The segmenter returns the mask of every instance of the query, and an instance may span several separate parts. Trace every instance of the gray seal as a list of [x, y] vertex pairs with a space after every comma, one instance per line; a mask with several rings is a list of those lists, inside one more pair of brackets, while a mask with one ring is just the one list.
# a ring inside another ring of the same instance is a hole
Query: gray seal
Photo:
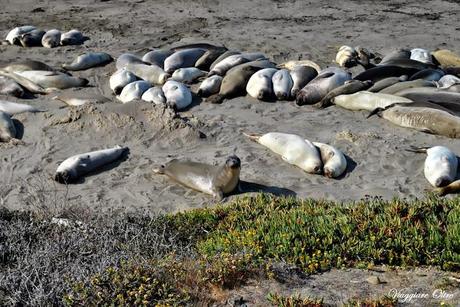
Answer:
[[370, 92], [379, 92], [384, 89], [400, 82], [403, 82], [408, 80], [408, 76], [407, 75], [403, 75], [399, 77], [389, 77], [376, 82], [376, 83], [371, 86], [368, 90]]
[[194, 67], [196, 62], [206, 51], [205, 49], [195, 48], [191, 48], [193, 49], [188, 49], [180, 50], [174, 53], [165, 59], [164, 64], [164, 70], [168, 73], [172, 74], [176, 69], [190, 67]]
[[320, 108], [324, 108], [332, 105], [332, 99], [339, 95], [343, 95], [352, 94], [364, 90], [368, 88], [372, 85], [372, 81], [364, 81], [364, 82], [357, 80], [349, 80], [342, 85], [332, 90], [319, 102], [314, 105], [315, 107]]
[[45, 31], [37, 29], [21, 35], [19, 39], [20, 43], [23, 47], [35, 47], [42, 46], [42, 39], [45, 33]]

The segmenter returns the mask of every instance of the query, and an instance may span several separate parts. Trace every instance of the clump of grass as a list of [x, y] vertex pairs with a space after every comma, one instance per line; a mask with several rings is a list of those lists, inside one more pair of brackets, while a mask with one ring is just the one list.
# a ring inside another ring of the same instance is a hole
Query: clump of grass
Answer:
[[303, 297], [303, 299], [300, 295], [292, 296], [283, 296], [275, 293], [271, 293], [267, 296], [267, 300], [274, 305], [280, 307], [321, 307], [325, 306], [323, 299], [319, 299], [307, 297]]
[[347, 302], [342, 306], [346, 307], [393, 307], [397, 306], [397, 299], [392, 298], [387, 296], [384, 296], [380, 298], [354, 299], [352, 299]]

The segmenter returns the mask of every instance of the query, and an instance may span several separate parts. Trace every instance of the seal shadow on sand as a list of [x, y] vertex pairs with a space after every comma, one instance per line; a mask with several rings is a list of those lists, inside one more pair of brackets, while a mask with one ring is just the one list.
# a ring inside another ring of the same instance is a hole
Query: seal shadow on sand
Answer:
[[269, 186], [252, 182], [240, 180], [239, 187], [241, 187], [228, 195], [229, 196], [234, 196], [249, 193], [267, 193], [272, 194], [276, 196], [293, 196], [293, 197], [297, 196], [297, 193], [291, 190], [286, 188], [282, 188], [274, 186]]
[[188, 106], [183, 109], [180, 110], [180, 112], [185, 112], [190, 110], [196, 106], [200, 105], [203, 101], [203, 99], [196, 94], [194, 93], [192, 93], [192, 102]]
[[345, 171], [341, 175], [336, 178], [334, 178], [332, 179], [341, 180], [347, 176], [347, 174], [348, 174], [354, 171], [354, 170], [357, 166], [357, 163], [349, 156], [345, 154], [344, 155], [347, 162], [347, 167]]
[[24, 126], [20, 121], [16, 119], [12, 119], [14, 125], [16, 130], [16, 139], [22, 140], [24, 133]]
[[119, 166], [120, 164], [128, 159], [130, 152], [129, 148], [127, 148], [123, 153], [120, 158], [93, 171], [85, 175], [80, 177], [80, 178], [73, 182], [68, 183], [71, 184], [81, 184], [85, 183], [86, 179], [100, 174], [104, 172], [109, 171]]

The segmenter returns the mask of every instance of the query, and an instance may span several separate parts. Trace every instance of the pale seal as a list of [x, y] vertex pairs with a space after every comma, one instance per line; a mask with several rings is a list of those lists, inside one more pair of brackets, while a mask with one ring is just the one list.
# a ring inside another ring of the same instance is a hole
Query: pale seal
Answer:
[[65, 89], [75, 87], [81, 87], [85, 86], [90, 82], [84, 78], [75, 77], [59, 72], [45, 71], [31, 70], [33, 71], [28, 71], [16, 72], [21, 76], [30, 80], [40, 86], [46, 89]]
[[338, 87], [344, 84], [346, 81], [351, 79], [351, 74], [339, 68], [334, 67], [330, 67], [325, 69], [314, 79], [305, 86], [302, 90], [298, 92], [296, 99], [297, 105], [314, 104], [322, 100], [329, 92]]
[[162, 89], [166, 98], [167, 104], [179, 111], [189, 106], [192, 102], [192, 97], [191, 92], [189, 88], [183, 84], [177, 81], [169, 80], [164, 85]]
[[411, 52], [410, 59], [418, 61], [424, 63], [433, 64], [431, 53], [428, 50], [420, 48], [415, 48], [410, 51]]
[[44, 112], [44, 110], [35, 107], [30, 105], [17, 103], [1, 100], [0, 101], [0, 111], [5, 113], [11, 116], [17, 114], [28, 112], [33, 113], [40, 112]]
[[214, 76], [209, 77], [202, 81], [197, 92], [198, 96], [204, 97], [208, 97], [215, 94], [219, 92], [223, 78], [221, 76], [217, 75], [212, 75]]
[[247, 92], [250, 96], [259, 100], [271, 100], [274, 98], [273, 87], [272, 79], [274, 74], [277, 72], [277, 68], [266, 68], [258, 71], [252, 75], [247, 84], [246, 89]]
[[104, 52], [91, 52], [80, 55], [70, 64], [63, 64], [62, 67], [67, 70], [72, 71], [85, 70], [93, 67], [105, 65], [113, 61], [113, 58], [108, 54]]
[[75, 29], [73, 29], [69, 31], [61, 34], [61, 45], [65, 46], [66, 45], [79, 45], [83, 44], [87, 39], [88, 41], [88, 37], [84, 36], [81, 32]]
[[293, 81], [293, 85], [291, 91], [291, 97], [295, 98], [300, 90], [304, 87], [312, 80], [318, 75], [318, 71], [314, 68], [310, 66], [307, 66], [299, 65], [294, 67], [290, 70], [290, 74]]
[[266, 58], [264, 54], [257, 52], [255, 53], [245, 53], [232, 55], [226, 58], [217, 64], [212, 68], [208, 74], [209, 77], [216, 74], [223, 76], [229, 71], [233, 68], [245, 63], [258, 60], [265, 60]]
[[283, 160], [290, 164], [297, 166], [308, 173], [317, 174], [321, 174], [323, 165], [319, 151], [311, 142], [297, 135], [277, 132], [271, 132], [263, 135], [253, 134], [244, 134], [252, 140], [266, 147], [275, 153], [281, 156]]
[[124, 68], [118, 70], [111, 76], [109, 80], [109, 84], [111, 89], [115, 94], [115, 95], [119, 95], [125, 86], [137, 80], [137, 79], [136, 75], [129, 71]]
[[153, 50], [149, 52], [148, 52], [142, 57], [142, 61], [149, 64], [154, 65], [156, 65], [162, 68], [164, 68], [164, 63], [165, 59], [174, 53], [174, 51], [165, 49], [156, 49], [158, 50]]
[[167, 73], [172, 74], [176, 69], [190, 67], [194, 67], [196, 62], [206, 51], [205, 49], [197, 48], [193, 48], [191, 49], [185, 49], [177, 51], [165, 59], [164, 64], [164, 69]]
[[11, 79], [6, 77], [0, 76], [0, 94], [5, 95], [17, 97], [22, 97], [24, 94], [24, 90], [18, 83]]
[[286, 69], [291, 70], [300, 66], [309, 67], [311, 67], [315, 69], [318, 75], [320, 73], [322, 69], [321, 68], [318, 64], [310, 60], [291, 60], [277, 65], [277, 68], [282, 68]]
[[378, 108], [385, 108], [396, 103], [410, 103], [414, 102], [410, 99], [394, 95], [378, 93], [374, 93], [366, 91], [360, 91], [353, 94], [345, 95], [340, 95], [333, 98], [332, 101], [334, 104], [348, 110], [356, 111], [363, 110], [372, 111]]
[[341, 46], [338, 51], [335, 59], [336, 63], [343, 67], [348, 68], [355, 66], [356, 66], [357, 62], [358, 54], [354, 47], [346, 46]]
[[61, 31], [60, 31], [56, 29], [51, 29], [46, 32], [42, 38], [41, 43], [43, 47], [48, 48], [54, 48], [59, 46], [61, 41]]
[[236, 156], [229, 156], [224, 165], [219, 166], [215, 166], [207, 164], [189, 161], [182, 161], [175, 159], [157, 169], [154, 169], [154, 173], [167, 175], [168, 177], [182, 185], [195, 190], [211, 195], [218, 200], [222, 200], [225, 195], [234, 191], [237, 187], [239, 183], [239, 178], [241, 167], [241, 160]]
[[150, 83], [143, 80], [139, 80], [141, 81], [135, 81], [130, 83], [123, 87], [122, 91], [121, 92], [117, 97], [122, 103], [127, 103], [133, 100], [137, 99], [141, 99], [142, 95], [151, 87]]
[[228, 57], [233, 55], [242, 54], [238, 51], [230, 50], [225, 52], [216, 59], [210, 66], [209, 71], [213, 70], [214, 67], [219, 63]]
[[53, 90], [47, 89], [45, 89], [39, 85], [28, 79], [14, 72], [8, 72], [1, 70], [0, 71], [0, 76], [3, 76], [13, 80], [19, 84], [24, 88], [33, 94], [43, 94], [43, 95], [47, 94]]
[[190, 67], [186, 68], [180, 68], [174, 71], [174, 72], [171, 77], [172, 80], [184, 83], [191, 83], [195, 82], [198, 78], [205, 76], [206, 74], [205, 72], [195, 67]]
[[161, 87], [152, 87], [142, 94], [141, 98], [142, 100], [156, 104], [165, 104], [167, 100], [165, 96]]
[[124, 53], [119, 56], [116, 61], [116, 68], [118, 69], [127, 68], [125, 67], [129, 64], [148, 64], [141, 59], [135, 55], [128, 53]]
[[451, 75], [449, 74], [450, 75], [445, 75], [438, 80], [437, 83], [438, 88], [442, 89], [446, 89], [454, 85], [459, 84], [460, 84], [460, 78], [456, 77], [458, 76]]
[[17, 27], [11, 30], [7, 35], [5, 39], [9, 44], [14, 45], [20, 45], [20, 41], [19, 40], [20, 36], [24, 34], [32, 31], [38, 29], [34, 26], [26, 25], [27, 26], [23, 26]]
[[278, 71], [273, 75], [272, 79], [273, 87], [273, 91], [278, 100], [287, 100], [291, 97], [291, 93], [293, 85], [293, 81], [289, 71], [286, 69], [282, 69]]
[[73, 92], [68, 92], [62, 93], [57, 96], [53, 97], [52, 99], [61, 101], [65, 103], [70, 106], [81, 106], [87, 104], [95, 104], [104, 103], [109, 101], [109, 99], [102, 95], [97, 93], [91, 93], [79, 91], [75, 91]]
[[447, 185], [454, 181], [457, 172], [458, 162], [456, 155], [450, 150], [446, 147], [442, 146], [435, 146], [430, 148], [428, 147], [412, 147], [407, 151], [427, 153], [426, 159], [424, 163], [424, 173], [425, 177], [432, 186], [437, 187], [442, 187]]
[[330, 145], [322, 143], [316, 142], [312, 143], [319, 149], [321, 157], [323, 164], [323, 172], [326, 177], [332, 178], [336, 178], [342, 175], [345, 171], [347, 167], [347, 161], [344, 155], [341, 151], [334, 147]]
[[83, 176], [103, 166], [111, 163], [121, 158], [129, 149], [118, 145], [112, 148], [89, 152], [72, 156], [63, 161], [58, 167], [54, 176], [54, 178], [57, 182], [64, 183], [71, 183], [76, 181]]
[[151, 65], [132, 63], [128, 63], [125, 68], [132, 73], [138, 77], [148, 82], [152, 85], [163, 85], [169, 77], [170, 75], [164, 71], [161, 67], [155, 65]]
[[340, 95], [346, 95], [351, 94], [368, 89], [372, 85], [372, 81], [364, 81], [364, 82], [357, 80], [348, 80], [342, 85], [332, 90], [319, 102], [314, 105], [315, 107], [320, 108], [324, 108], [332, 104], [332, 99]]

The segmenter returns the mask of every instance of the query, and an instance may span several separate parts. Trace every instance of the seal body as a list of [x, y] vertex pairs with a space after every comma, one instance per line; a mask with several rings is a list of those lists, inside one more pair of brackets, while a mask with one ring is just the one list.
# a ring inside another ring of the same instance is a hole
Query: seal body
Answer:
[[389, 77], [378, 81], [367, 90], [370, 92], [379, 92], [384, 89], [400, 82], [403, 82], [408, 80], [408, 76], [406, 75], [402, 75], [404, 76], [396, 77]]
[[227, 51], [228, 51], [228, 49], [224, 47], [214, 46], [216, 47], [210, 48], [197, 60], [195, 64], [195, 67], [201, 70], [209, 70], [210, 67], [213, 62], [220, 56]]
[[435, 146], [426, 150], [427, 156], [424, 165], [424, 174], [426, 178], [432, 186], [437, 187], [442, 187], [447, 185], [454, 181], [457, 171], [458, 163], [456, 155], [446, 147], [442, 146]]
[[440, 187], [434, 190], [439, 196], [444, 196], [448, 194], [455, 193], [459, 193], [460, 189], [460, 180], [457, 180], [444, 187]]
[[118, 145], [116, 147], [86, 153], [75, 155], [63, 161], [58, 167], [55, 174], [54, 179], [61, 183], [70, 183], [74, 182], [86, 174], [115, 161], [122, 157], [122, 155], [129, 149]]
[[135, 55], [128, 53], [124, 53], [119, 56], [116, 61], [116, 67], [117, 69], [126, 68], [127, 65], [130, 64], [146, 64], [145, 62]]
[[327, 94], [321, 101], [313, 106], [320, 108], [324, 108], [332, 104], [332, 99], [340, 95], [346, 95], [355, 93], [364, 90], [368, 88], [372, 85], [372, 81], [364, 81], [364, 82], [357, 80], [349, 80], [342, 85], [334, 89]]
[[28, 79], [14, 72], [8, 72], [1, 70], [0, 71], [0, 76], [6, 77], [13, 80], [19, 84], [30, 92], [34, 94], [41, 94], [45, 95], [45, 94], [49, 93], [49, 90], [44, 88]]
[[278, 71], [273, 75], [272, 79], [273, 87], [273, 91], [278, 100], [288, 100], [291, 96], [291, 92], [293, 85], [293, 81], [289, 72], [287, 69], [282, 69]]
[[372, 111], [378, 108], [384, 108], [393, 104], [398, 103], [403, 104], [408, 103], [412, 103], [413, 101], [407, 98], [402, 97], [388, 94], [374, 93], [366, 91], [360, 91], [353, 94], [345, 95], [339, 95], [332, 99], [334, 104], [348, 110], [356, 111], [363, 110]]
[[18, 74], [28, 79], [42, 87], [46, 89], [50, 88], [59, 89], [65, 89], [75, 87], [80, 87], [84, 86], [88, 84], [88, 80], [83, 78], [76, 77], [70, 76], [66, 74], [58, 72], [44, 71], [39, 71], [34, 70], [30, 71], [26, 71], [18, 72]]
[[454, 85], [459, 84], [460, 84], [460, 78], [456, 77], [458, 76], [450, 75], [445, 75], [439, 79], [438, 82], [438, 87], [441, 89], [446, 89]]
[[73, 29], [69, 31], [61, 34], [61, 45], [65, 46], [66, 45], [79, 45], [83, 44], [86, 39], [87, 39], [79, 30]]
[[196, 62], [206, 51], [205, 49], [197, 48], [193, 48], [187, 49], [180, 50], [174, 53], [165, 59], [164, 64], [164, 69], [167, 73], [172, 74], [176, 69], [190, 67], [194, 67]]
[[113, 61], [113, 58], [109, 54], [102, 52], [91, 52], [79, 56], [70, 64], [64, 64], [63, 67], [64, 69], [72, 71], [83, 70], [91, 68], [96, 66], [100, 66], [105, 65]]
[[443, 68], [450, 67], [460, 67], [460, 56], [457, 54], [451, 51], [446, 49], [441, 49], [443, 50], [439, 50], [432, 52], [432, 55], [436, 60]]
[[333, 67], [329, 68], [325, 69], [314, 79], [305, 86], [297, 95], [296, 100], [297, 105], [314, 104], [318, 102], [326, 96], [329, 92], [338, 87], [344, 84], [346, 81], [352, 79], [349, 73], [339, 68]]
[[380, 64], [386, 64], [384, 63], [392, 62], [396, 60], [406, 60], [410, 59], [411, 53], [412, 52], [408, 49], [399, 49], [391, 52], [384, 56], [381, 61]]
[[230, 156], [222, 166], [214, 166], [202, 163], [187, 161], [182, 161], [174, 159], [158, 169], [154, 171], [159, 174], [166, 174], [168, 177], [186, 187], [211, 195], [220, 200], [223, 198], [224, 194], [228, 194], [235, 190], [239, 182], [239, 178], [241, 167], [241, 160], [236, 156]]
[[21, 97], [24, 95], [24, 91], [22, 87], [16, 82], [9, 78], [4, 77], [0, 75], [0, 94], [12, 96], [17, 97]]
[[161, 87], [153, 87], [144, 92], [141, 98], [142, 100], [156, 104], [165, 104], [166, 102], [166, 98]]
[[431, 54], [428, 50], [420, 48], [415, 48], [411, 50], [410, 60], [411, 59], [424, 63], [427, 63], [432, 64], [432, 58]]
[[152, 65], [156, 65], [162, 68], [164, 68], [164, 62], [166, 58], [174, 53], [174, 51], [165, 49], [158, 49], [146, 53], [142, 58], [142, 61], [148, 63]]
[[183, 84], [179, 82], [170, 80], [165, 83], [162, 89], [166, 98], [166, 103], [177, 110], [181, 110], [189, 106], [192, 102], [192, 96], [190, 91], [188, 87]]
[[418, 79], [420, 80], [407, 81], [396, 83], [392, 85], [381, 90], [379, 93], [390, 94], [395, 94], [401, 91], [412, 88], [431, 87], [435, 87], [436, 85], [437, 84], [431, 81], [424, 80]]
[[402, 67], [395, 65], [384, 65], [371, 68], [362, 72], [353, 78], [356, 80], [364, 81], [369, 80], [373, 81], [375, 83], [383, 79], [390, 77], [399, 77], [405, 75], [411, 76], [416, 73], [421, 69], [409, 67]]
[[20, 43], [23, 47], [35, 47], [42, 46], [41, 42], [43, 37], [45, 33], [45, 31], [37, 29], [31, 31], [21, 35], [19, 39]]
[[341, 46], [338, 51], [335, 60], [340, 66], [348, 68], [351, 67], [356, 66], [357, 62], [356, 61], [358, 54], [354, 47], [346, 46]]
[[17, 72], [33, 70], [48, 71], [55, 71], [55, 69], [44, 63], [39, 61], [29, 60], [22, 60], [10, 64], [2, 68], [3, 71], [12, 72]]
[[47, 31], [42, 38], [41, 43], [43, 47], [48, 48], [54, 48], [59, 46], [61, 41], [61, 31], [60, 31], [56, 29], [52, 29]]
[[128, 63], [125, 69], [131, 72], [138, 77], [148, 82], [153, 85], [163, 85], [170, 76], [160, 67], [155, 65], [151, 65], [132, 63]]
[[290, 74], [293, 81], [293, 85], [291, 91], [291, 97], [295, 98], [300, 90], [303, 88], [312, 80], [318, 75], [318, 71], [313, 67], [309, 66], [299, 65], [294, 67], [290, 70]]
[[120, 94], [117, 98], [124, 103], [126, 103], [136, 99], [141, 99], [142, 95], [151, 87], [150, 83], [143, 80], [139, 80], [141, 81], [135, 81], [130, 83], [123, 87], [123, 88]]
[[442, 70], [438, 69], [433, 69], [429, 68], [420, 71], [412, 75], [409, 80], [414, 80], [421, 79], [429, 81], [438, 81], [441, 77], [445, 75], [445, 74]]
[[173, 73], [171, 78], [176, 81], [184, 83], [192, 83], [197, 80], [197, 79], [206, 75], [207, 74], [203, 71], [195, 67], [190, 67], [186, 68], [180, 68], [175, 71]]
[[233, 55], [240, 54], [240, 52], [238, 51], [228, 50], [218, 57], [216, 59], [210, 66], [209, 70], [211, 71], [216, 65], [226, 58]]
[[217, 75], [212, 75], [214, 76], [209, 77], [202, 81], [198, 90], [197, 94], [202, 97], [208, 97], [215, 94], [219, 92], [223, 78], [221, 76]]
[[2, 100], [0, 100], [0, 111], [9, 115], [10, 116], [17, 114], [28, 112], [34, 113], [37, 112], [43, 112], [43, 110], [41, 110], [33, 106], [32, 106], [25, 104], [16, 103]]
[[27, 26], [23, 26], [17, 27], [11, 30], [7, 35], [5, 39], [7, 41], [12, 45], [20, 45], [20, 43], [19, 38], [24, 34], [32, 31], [38, 29], [34, 26], [26, 25]]
[[129, 71], [124, 68], [118, 70], [110, 77], [109, 82], [110, 87], [113, 92], [117, 95], [119, 95], [125, 86], [137, 80], [137, 77], [133, 73]]
[[8, 142], [16, 137], [16, 129], [14, 124], [11, 118], [7, 113], [0, 111], [0, 141], [4, 142]]
[[302, 169], [308, 173], [316, 174], [320, 174], [323, 166], [320, 155], [317, 148], [309, 141], [297, 135], [277, 132], [271, 132], [263, 135], [247, 134], [249, 138], [268, 148], [275, 153], [281, 156], [283, 160]]
[[229, 56], [214, 66], [208, 74], [208, 76], [217, 75], [223, 76], [230, 70], [238, 65], [253, 61], [259, 60], [266, 59], [265, 55], [261, 53], [243, 53], [241, 54], [237, 54]]
[[87, 104], [95, 104], [107, 102], [109, 101], [109, 99], [99, 94], [95, 93], [89, 93], [77, 91], [78, 92], [72, 92], [62, 93], [57, 96], [53, 97], [54, 100], [58, 100], [63, 102], [70, 106], [79, 106]]
[[334, 147], [330, 145], [322, 143], [316, 142], [312, 143], [319, 149], [321, 157], [323, 164], [323, 172], [326, 177], [332, 178], [336, 178], [342, 175], [345, 171], [347, 167], [347, 161], [344, 155], [341, 151]]
[[273, 75], [278, 71], [274, 68], [266, 68], [258, 71], [252, 75], [247, 84], [246, 89], [247, 93], [252, 97], [261, 100], [271, 100], [273, 97], [273, 86], [272, 79]]
[[309, 67], [314, 68], [318, 75], [321, 71], [321, 70], [320, 66], [316, 63], [310, 60], [292, 60], [277, 65], [277, 68], [287, 69], [291, 71], [300, 66]]

